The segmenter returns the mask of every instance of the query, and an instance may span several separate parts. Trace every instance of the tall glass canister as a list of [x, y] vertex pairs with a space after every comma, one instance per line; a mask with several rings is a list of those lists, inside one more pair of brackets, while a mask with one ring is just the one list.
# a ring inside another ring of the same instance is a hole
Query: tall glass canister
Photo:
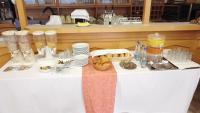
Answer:
[[19, 65], [24, 61], [21, 51], [20, 51], [18, 46], [17, 37], [15, 36], [15, 32], [17, 31], [11, 30], [10, 31], [6, 31], [2, 32], [2, 34], [4, 38], [4, 40], [8, 49], [11, 54], [11, 58], [12, 58], [11, 60], [13, 65], [18, 65], [19, 63]]
[[16, 36], [17, 36], [20, 49], [24, 57], [25, 63], [29, 64], [33, 64], [35, 61], [35, 56], [30, 44], [30, 40], [28, 35], [28, 31], [24, 30], [20, 31], [18, 31], [16, 32]]
[[50, 49], [50, 53], [53, 57], [54, 56], [56, 55], [57, 41], [57, 35], [56, 31], [50, 30], [52, 31], [46, 31], [45, 34], [47, 43], [47, 47]]
[[40, 57], [44, 57], [45, 55], [45, 49], [46, 43], [45, 38], [44, 31], [36, 31], [32, 33], [34, 42], [38, 52], [38, 56]]

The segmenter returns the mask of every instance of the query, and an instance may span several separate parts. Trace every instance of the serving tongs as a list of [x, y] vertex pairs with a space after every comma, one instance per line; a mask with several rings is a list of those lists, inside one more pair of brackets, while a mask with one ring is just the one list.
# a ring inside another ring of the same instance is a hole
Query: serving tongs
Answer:
[[60, 72], [64, 69], [66, 68], [70, 68], [72, 61], [75, 61], [72, 59], [67, 61], [66, 61], [63, 66], [56, 66], [55, 68], [56, 72]]
[[23, 65], [15, 67], [13, 66], [8, 66], [5, 70], [4, 68], [3, 72], [6, 72], [14, 70], [20, 71], [27, 70], [31, 68], [31, 66]]

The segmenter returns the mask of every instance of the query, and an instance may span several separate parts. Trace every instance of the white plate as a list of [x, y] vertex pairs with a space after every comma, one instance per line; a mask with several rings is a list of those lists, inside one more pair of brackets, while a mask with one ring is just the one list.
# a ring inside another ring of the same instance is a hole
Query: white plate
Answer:
[[71, 46], [74, 48], [78, 48], [76, 49], [80, 48], [78, 49], [83, 48], [89, 48], [89, 44], [87, 43], [76, 43]]
[[78, 66], [83, 66], [88, 64], [88, 55], [82, 54], [78, 55], [75, 55], [74, 58], [75, 64]]

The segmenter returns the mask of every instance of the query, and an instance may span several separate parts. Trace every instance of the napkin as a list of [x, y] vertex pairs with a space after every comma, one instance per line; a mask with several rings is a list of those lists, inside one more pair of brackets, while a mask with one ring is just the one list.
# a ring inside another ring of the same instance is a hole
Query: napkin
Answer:
[[91, 61], [91, 59], [90, 58], [90, 63], [84, 67], [83, 68], [83, 75], [82, 82], [84, 99], [85, 105], [86, 113], [112, 113], [114, 112], [115, 94], [116, 90], [117, 74], [115, 70], [113, 65], [112, 64], [112, 68], [106, 71], [98, 71], [93, 68]]

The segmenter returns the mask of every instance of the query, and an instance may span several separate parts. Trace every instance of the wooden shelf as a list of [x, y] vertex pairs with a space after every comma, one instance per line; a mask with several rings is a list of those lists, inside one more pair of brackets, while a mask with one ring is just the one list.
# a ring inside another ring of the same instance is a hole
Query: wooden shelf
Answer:
[[192, 24], [185, 22], [176, 23], [178, 22], [174, 23], [156, 23], [144, 24], [126, 25], [115, 25], [111, 26], [103, 25], [98, 25], [94, 24], [88, 27], [76, 27], [76, 25], [72, 24], [67, 25], [55, 26], [36, 25], [30, 25], [25, 28], [26, 29], [31, 31], [29, 32], [32, 32], [38, 30], [55, 30], [59, 33], [103, 33], [101, 32], [107, 33], [112, 32], [110, 33], [116, 32], [120, 33], [121, 32], [153, 32], [170, 31], [198, 31], [200, 28], [200, 26], [198, 25]]
[[63, 4], [58, 6], [60, 7], [58, 8], [76, 8], [80, 7], [89, 8], [95, 8], [97, 6], [94, 4]]
[[15, 25], [14, 24], [4, 23], [0, 23], [0, 28], [15, 28]]
[[[79, 2], [71, 4], [65, 4], [63, 3], [61, 4], [60, 0], [55, 0], [55, 3], [51, 4], [39, 5], [41, 4], [37, 3], [32, 5], [25, 5], [26, 9], [28, 9], [30, 11], [35, 9], [37, 9], [35, 10], [44, 8], [48, 6], [52, 8], [57, 8], [58, 15], [59, 14], [61, 14], [60, 9], [65, 9], [63, 8], [69, 9], [82, 8], [86, 8], [86, 9], [90, 8], [94, 8], [97, 10], [92, 10], [94, 13], [93, 14], [98, 14], [98, 8], [103, 8], [108, 7], [108, 8], [112, 7], [116, 8], [130, 8], [132, 6], [132, 2], [133, 1], [129, 0], [126, 2], [119, 1], [123, 3], [118, 3], [117, 0], [112, 0], [112, 3], [102, 3], [98, 1], [94, 1], [90, 3], [79, 3]], [[128, 13], [129, 16], [131, 16], [131, 13]], [[33, 13], [36, 14], [36, 12]], [[30, 14], [31, 14], [32, 13], [27, 13]], [[96, 17], [98, 15], [94, 16]], [[123, 14], [126, 15], [128, 14]], [[126, 9], [122, 9], [124, 10]], [[30, 16], [32, 15], [28, 15]]]
[[109, 7], [115, 7], [113, 8], [118, 7], [131, 7], [131, 4], [97, 4], [96, 7], [106, 7], [104, 6]]
[[[136, 0], [117, 0], [113, 0], [109, 3], [103, 3], [99, 1], [101, 0], [97, 0], [90, 2], [92, 3], [82, 3], [80, 2], [69, 4], [66, 3], [66, 4], [60, 2], [60, 0], [55, 0], [55, 3], [51, 4], [43, 5], [42, 6], [37, 3], [34, 5], [27, 5], [26, 8], [27, 9], [29, 10], [27, 14], [29, 14], [28, 16], [33, 16], [31, 15], [32, 13], [33, 15], [32, 10], [36, 10], [34, 13], [33, 17], [34, 16], [37, 15], [38, 10], [41, 9], [48, 6], [52, 8], [56, 8], [56, 14], [62, 15], [63, 13], [62, 10], [65, 9], [69, 10], [65, 13], [64, 14], [70, 14], [74, 9], [83, 8], [88, 9], [92, 16], [93, 16], [96, 18], [98, 18], [99, 15], [98, 14], [103, 12], [101, 11], [105, 9], [106, 6], [110, 11], [113, 7], [115, 11], [116, 10], [118, 11], [114, 12], [119, 15], [128, 16], [126, 17], [138, 16], [142, 18], [143, 18], [143, 11], [144, 1]], [[161, 17], [162, 16], [157, 13], [150, 13], [155, 16], [151, 16], [151, 19], [156, 20], [160, 20]], [[163, 10], [159, 7], [157, 8], [162, 11]], [[141, 14], [136, 14], [135, 12], [139, 12]], [[154, 2], [154, 7], [156, 7], [156, 5]], [[94, 9], [94, 10], [92, 9], [93, 7]], [[152, 2], [147, 2], [150, 3]], [[146, 0], [148, 1], [150, 0]], [[161, 5], [160, 3], [159, 5]], [[154, 12], [156, 12], [155, 10]], [[148, 16], [150, 16], [149, 14]]]
[[56, 8], [58, 7], [54, 4], [55, 5], [26, 5], [26, 7], [24, 8], [29, 9], [41, 9], [47, 7]]

